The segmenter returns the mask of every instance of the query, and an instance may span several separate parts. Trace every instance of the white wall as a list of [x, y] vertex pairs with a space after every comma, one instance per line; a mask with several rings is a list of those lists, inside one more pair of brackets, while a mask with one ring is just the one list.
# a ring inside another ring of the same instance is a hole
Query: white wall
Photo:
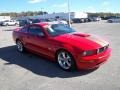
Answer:
[[12, 18], [9, 16], [0, 16], [0, 21], [10, 20]]
[[[56, 18], [56, 16], [58, 16], [62, 19], [64, 19], [68, 20], [69, 19], [68, 15], [70, 14], [66, 13], [65, 13], [61, 12], [63, 13], [58, 13], [48, 14], [35, 16], [28, 17], [30, 18], [41, 19], [45, 19], [43, 18], [47, 19]], [[71, 12], [71, 19], [76, 18], [88, 18], [88, 14], [87, 13], [77, 12]]]
[[87, 13], [77, 12], [76, 11], [74, 18], [88, 18], [88, 14]]

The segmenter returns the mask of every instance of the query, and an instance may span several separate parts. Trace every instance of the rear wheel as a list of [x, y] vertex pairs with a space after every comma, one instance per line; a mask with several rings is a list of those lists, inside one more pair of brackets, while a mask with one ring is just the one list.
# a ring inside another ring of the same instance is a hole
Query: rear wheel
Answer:
[[16, 43], [17, 47], [17, 50], [22, 53], [24, 52], [24, 47], [21, 41], [19, 39]]
[[66, 51], [62, 50], [61, 52], [60, 50], [57, 54], [57, 62], [60, 67], [64, 70], [67, 71], [74, 70], [75, 68], [75, 63], [73, 58], [71, 54]]
[[107, 22], [111, 23], [114, 21], [110, 20]]
[[15, 27], [16, 26], [19, 24], [15, 23]]

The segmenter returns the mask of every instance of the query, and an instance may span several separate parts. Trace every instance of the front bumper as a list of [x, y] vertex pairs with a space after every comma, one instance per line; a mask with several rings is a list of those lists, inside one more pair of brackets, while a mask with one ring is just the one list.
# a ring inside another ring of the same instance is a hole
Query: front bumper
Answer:
[[87, 69], [85, 70], [89, 69], [93, 69], [99, 67], [99, 66], [107, 61], [111, 54], [111, 48], [108, 48], [107, 50], [97, 55], [89, 56], [82, 57], [78, 56], [78, 58], [76, 60], [76, 64], [79, 70], [80, 69]]

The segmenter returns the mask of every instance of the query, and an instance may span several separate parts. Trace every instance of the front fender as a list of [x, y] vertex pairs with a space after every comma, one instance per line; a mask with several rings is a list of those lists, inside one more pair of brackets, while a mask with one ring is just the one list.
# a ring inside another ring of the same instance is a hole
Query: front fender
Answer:
[[62, 45], [61, 49], [63, 49], [67, 51], [72, 55], [75, 60], [80, 52], [80, 50], [77, 50], [79, 49], [75, 47], [70, 45], [65, 44], [63, 45]]

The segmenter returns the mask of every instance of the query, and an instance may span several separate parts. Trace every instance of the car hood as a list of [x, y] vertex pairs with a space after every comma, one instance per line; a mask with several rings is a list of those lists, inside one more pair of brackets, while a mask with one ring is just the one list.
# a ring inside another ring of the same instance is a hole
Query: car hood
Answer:
[[66, 44], [77, 47], [78, 48], [84, 50], [88, 50], [97, 49], [105, 46], [109, 44], [108, 42], [101, 38], [97, 36], [93, 35], [86, 34], [78, 32], [74, 32], [76, 33], [71, 33], [60, 35], [55, 37], [54, 39], [64, 44]]

